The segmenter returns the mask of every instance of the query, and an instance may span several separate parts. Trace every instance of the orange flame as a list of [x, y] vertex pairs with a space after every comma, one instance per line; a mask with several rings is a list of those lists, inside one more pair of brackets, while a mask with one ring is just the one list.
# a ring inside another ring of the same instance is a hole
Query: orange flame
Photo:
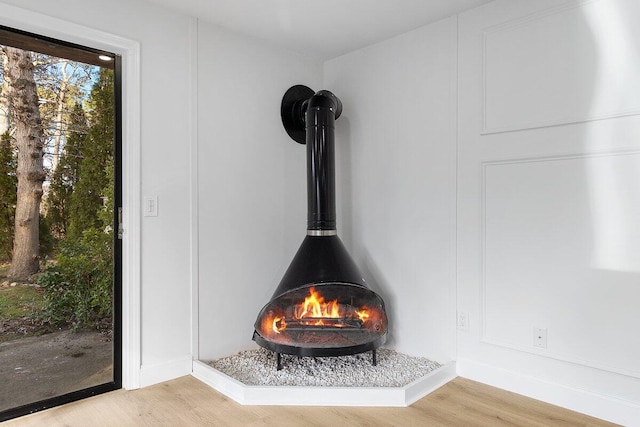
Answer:
[[355, 310], [355, 312], [357, 316], [360, 320], [364, 322], [365, 321], [370, 317], [369, 313], [366, 307], [363, 307], [362, 310]]
[[[302, 304], [296, 305], [294, 313], [294, 317], [297, 319], [310, 318], [338, 318], [343, 317], [340, 311], [340, 307], [336, 299], [330, 302], [325, 302], [324, 297], [319, 294], [312, 286], [309, 290], [309, 296], [307, 296]], [[320, 320], [315, 324], [320, 325], [324, 324]]]

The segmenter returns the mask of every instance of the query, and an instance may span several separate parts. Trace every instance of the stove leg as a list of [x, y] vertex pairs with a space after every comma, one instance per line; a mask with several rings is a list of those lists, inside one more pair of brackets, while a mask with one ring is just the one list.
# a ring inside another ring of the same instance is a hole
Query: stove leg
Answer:
[[276, 355], [277, 369], [278, 371], [282, 369], [281, 353], [277, 352], [276, 351]]
[[377, 358], [376, 349], [373, 349], [372, 352], [372, 364], [373, 366], [377, 366]]

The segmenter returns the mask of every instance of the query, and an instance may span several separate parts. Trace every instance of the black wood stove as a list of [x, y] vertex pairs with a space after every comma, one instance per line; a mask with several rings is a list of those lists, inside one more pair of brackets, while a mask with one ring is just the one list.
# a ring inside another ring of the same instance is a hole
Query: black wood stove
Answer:
[[297, 143], [306, 144], [307, 160], [308, 223], [306, 236], [270, 301], [260, 312], [256, 321], [253, 340], [261, 346], [275, 352], [277, 357], [277, 369], [281, 369], [281, 354], [317, 357], [348, 355], [372, 351], [372, 364], [376, 364], [376, 349], [385, 343], [387, 332], [387, 319], [383, 299], [367, 286], [360, 272], [338, 236], [336, 228], [335, 181], [335, 121], [343, 111], [341, 101], [332, 93], [324, 90], [316, 93], [306, 86], [298, 85], [290, 88], [283, 97], [281, 108], [282, 121], [287, 132]]

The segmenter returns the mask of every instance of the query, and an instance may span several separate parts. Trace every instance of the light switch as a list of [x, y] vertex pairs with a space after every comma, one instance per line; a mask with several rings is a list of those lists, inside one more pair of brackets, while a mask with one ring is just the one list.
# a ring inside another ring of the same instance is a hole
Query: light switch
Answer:
[[147, 217], [154, 217], [158, 216], [158, 198], [157, 196], [155, 197], [146, 197], [144, 200], [144, 216]]

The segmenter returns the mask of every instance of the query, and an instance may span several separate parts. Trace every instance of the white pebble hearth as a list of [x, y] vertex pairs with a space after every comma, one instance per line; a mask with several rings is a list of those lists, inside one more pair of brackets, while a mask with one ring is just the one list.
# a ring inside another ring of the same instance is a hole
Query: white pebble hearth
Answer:
[[377, 349], [377, 366], [372, 365], [371, 352], [351, 356], [318, 358], [283, 355], [283, 370], [277, 371], [275, 354], [265, 349], [241, 351], [235, 355], [208, 362], [194, 361], [193, 375], [239, 403], [249, 405], [299, 405], [322, 406], [407, 406], [456, 377], [454, 362], [443, 365], [425, 358], [413, 357], [388, 349]]
[[371, 352], [361, 353], [356, 355], [337, 357], [302, 357], [283, 355], [283, 369], [279, 371], [275, 369], [276, 363], [274, 352], [262, 349], [246, 351], [210, 362], [209, 365], [221, 372], [247, 385], [266, 386], [313, 386], [336, 387], [402, 387], [426, 375], [442, 365], [425, 358], [412, 357], [387, 349], [379, 349], [377, 353], [377, 366], [372, 366]]

